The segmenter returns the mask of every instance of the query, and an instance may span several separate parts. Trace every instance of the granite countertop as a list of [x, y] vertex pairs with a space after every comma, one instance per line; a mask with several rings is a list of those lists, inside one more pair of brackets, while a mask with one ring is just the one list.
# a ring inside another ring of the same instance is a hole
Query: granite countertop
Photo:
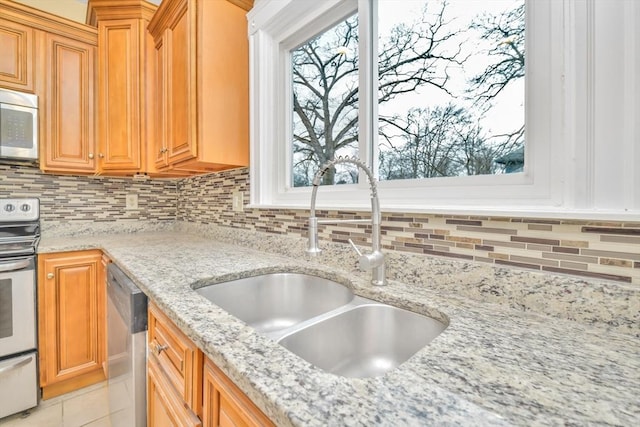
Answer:
[[[244, 247], [217, 242], [206, 236], [166, 230], [144, 233], [42, 238], [39, 253], [99, 248], [106, 252], [133, 280], [276, 424], [305, 426], [374, 425], [638, 425], [640, 421], [640, 344], [637, 337], [565, 320], [541, 316], [491, 304], [482, 304], [462, 297], [433, 292], [426, 286], [390, 281], [388, 286], [375, 288], [368, 284], [367, 274], [335, 269], [305, 260], [260, 252]], [[190, 285], [203, 280], [217, 282], [269, 272], [306, 272], [336, 279], [352, 288], [356, 294], [448, 320], [449, 326], [440, 336], [398, 368], [379, 378], [361, 379], [345, 378], [321, 371], [246, 325], [194, 292]], [[453, 265], [449, 274], [456, 274]]]

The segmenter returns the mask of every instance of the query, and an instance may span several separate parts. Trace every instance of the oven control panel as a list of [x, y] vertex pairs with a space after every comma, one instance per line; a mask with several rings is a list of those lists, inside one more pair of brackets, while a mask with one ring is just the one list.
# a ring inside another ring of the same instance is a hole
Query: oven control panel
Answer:
[[0, 222], [22, 222], [35, 221], [39, 219], [39, 199], [35, 198], [0, 198]]

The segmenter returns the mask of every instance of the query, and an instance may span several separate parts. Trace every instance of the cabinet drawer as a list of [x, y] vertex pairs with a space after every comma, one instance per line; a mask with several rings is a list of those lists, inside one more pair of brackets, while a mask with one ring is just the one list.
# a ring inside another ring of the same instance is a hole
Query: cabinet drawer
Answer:
[[149, 426], [168, 426], [191, 427], [201, 427], [202, 425], [199, 418], [183, 404], [181, 397], [177, 394], [173, 387], [168, 383], [167, 378], [157, 364], [154, 358], [150, 358], [148, 365], [148, 377], [147, 388], [148, 386], [147, 418]]
[[201, 381], [202, 353], [188, 337], [177, 328], [178, 327], [154, 305], [149, 303], [148, 332], [149, 360], [155, 361], [170, 384], [184, 401], [195, 413], [199, 414], [201, 407]]

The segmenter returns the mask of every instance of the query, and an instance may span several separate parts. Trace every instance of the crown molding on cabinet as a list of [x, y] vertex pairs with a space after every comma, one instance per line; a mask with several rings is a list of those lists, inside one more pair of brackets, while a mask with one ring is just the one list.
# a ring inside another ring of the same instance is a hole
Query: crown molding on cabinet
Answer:
[[97, 29], [93, 27], [28, 6], [16, 2], [5, 0], [0, 0], [0, 6], [3, 18], [16, 21], [36, 29], [86, 42], [96, 46], [97, 44]]
[[144, 0], [89, 0], [87, 7], [87, 16], [86, 21], [88, 25], [97, 26], [98, 21], [107, 20], [128, 19], [137, 18], [149, 21], [157, 10], [158, 6]]

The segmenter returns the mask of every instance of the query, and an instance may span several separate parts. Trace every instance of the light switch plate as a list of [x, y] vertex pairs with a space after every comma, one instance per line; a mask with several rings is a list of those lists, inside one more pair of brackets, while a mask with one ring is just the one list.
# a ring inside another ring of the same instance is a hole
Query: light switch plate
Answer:
[[129, 210], [133, 210], [138, 209], [138, 195], [136, 194], [127, 194], [126, 197], [126, 202], [125, 209]]
[[233, 211], [240, 212], [244, 211], [243, 210], [243, 192], [241, 191], [237, 191], [232, 193], [232, 205]]

